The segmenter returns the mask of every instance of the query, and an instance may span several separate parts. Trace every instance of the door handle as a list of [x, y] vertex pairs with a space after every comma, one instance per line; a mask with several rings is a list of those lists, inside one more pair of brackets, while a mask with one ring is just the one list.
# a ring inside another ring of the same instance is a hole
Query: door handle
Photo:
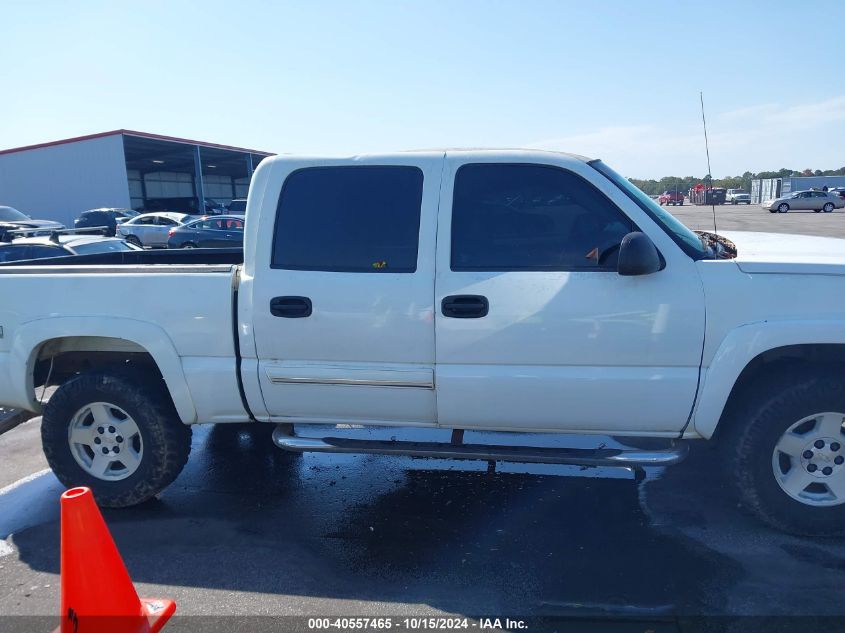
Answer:
[[489, 303], [486, 297], [478, 295], [452, 295], [444, 298], [441, 303], [441, 311], [444, 317], [459, 318], [480, 318], [486, 316], [489, 310]]
[[270, 310], [273, 316], [287, 318], [301, 318], [310, 316], [312, 313], [312, 302], [308, 297], [291, 296], [272, 297], [270, 304]]

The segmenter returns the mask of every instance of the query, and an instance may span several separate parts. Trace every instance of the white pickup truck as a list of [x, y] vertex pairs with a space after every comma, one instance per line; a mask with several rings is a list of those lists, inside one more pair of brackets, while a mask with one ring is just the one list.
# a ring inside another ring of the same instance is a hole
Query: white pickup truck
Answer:
[[[274, 442], [285, 450], [351, 452], [627, 467], [671, 464], [684, 458], [687, 439], [718, 439], [725, 459], [718, 467], [734, 481], [744, 505], [773, 526], [804, 534], [835, 533], [845, 529], [845, 379], [845, 240], [750, 233], [695, 234], [601, 161], [553, 152], [448, 150], [334, 158], [276, 157], [262, 162], [249, 189], [243, 265], [222, 252], [136, 253], [70, 258], [0, 267], [0, 405], [41, 412], [40, 385], [59, 385], [43, 411], [42, 433], [45, 453], [54, 472], [65, 485], [90, 485], [104, 506], [128, 506], [154, 496], [176, 478], [188, 458], [193, 423], [275, 423]], [[590, 450], [532, 447], [524, 434], [508, 446], [464, 443], [464, 430], [611, 435], [626, 438], [666, 438], [664, 447], [641, 448], [658, 440]], [[333, 425], [430, 427], [434, 436], [452, 431], [450, 441], [377, 441], [361, 437], [331, 437]], [[326, 437], [297, 437], [295, 424], [324, 424]]]
[[728, 189], [726, 195], [726, 203], [735, 205], [740, 204], [744, 204], [751, 205], [751, 197], [749, 193], [742, 189]]

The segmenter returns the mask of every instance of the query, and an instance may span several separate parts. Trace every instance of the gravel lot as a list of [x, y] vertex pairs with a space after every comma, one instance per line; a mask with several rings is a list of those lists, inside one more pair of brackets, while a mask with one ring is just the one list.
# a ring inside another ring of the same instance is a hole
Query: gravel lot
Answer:
[[[696, 446], [687, 462], [665, 471], [652, 471], [640, 486], [625, 472], [603, 472], [594, 477], [568, 467], [501, 465], [495, 474], [487, 474], [485, 464], [365, 456], [287, 455], [270, 445], [269, 428], [196, 428], [192, 457], [184, 473], [159, 499], [133, 509], [105, 513], [140, 595], [175, 597], [182, 615], [398, 615], [448, 613], [482, 616], [577, 616], [582, 624], [594, 616], [637, 617], [637, 630], [684, 630], [683, 619], [699, 615], [845, 616], [845, 540], [793, 538], [768, 529], [747, 516], [726, 493], [715, 452], [708, 446]], [[0, 436], [0, 615], [56, 615], [58, 608], [59, 566], [58, 481], [44, 468], [37, 417]], [[805, 233], [845, 237], [845, 213], [821, 214], [806, 213], [770, 214], [757, 206], [717, 207], [718, 226], [723, 229]], [[693, 228], [712, 229], [711, 209], [686, 205], [670, 209]], [[48, 629], [55, 621], [9, 620], [17, 628]], [[257, 621], [223, 620], [223, 629], [258, 628]], [[175, 621], [167, 630], [187, 630], [189, 618]], [[825, 620], [824, 630], [838, 630], [844, 620]], [[751, 630], [754, 620], [743, 620], [736, 630]], [[387, 429], [385, 433], [402, 437], [403, 431]]]

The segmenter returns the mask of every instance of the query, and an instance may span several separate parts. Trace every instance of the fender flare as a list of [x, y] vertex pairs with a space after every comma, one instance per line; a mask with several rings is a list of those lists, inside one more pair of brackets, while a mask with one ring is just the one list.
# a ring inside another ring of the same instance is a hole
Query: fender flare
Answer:
[[33, 377], [38, 350], [42, 344], [52, 339], [70, 337], [92, 337], [121, 339], [138, 345], [150, 354], [162, 375], [181, 420], [187, 425], [197, 421], [197, 412], [184, 373], [180, 357], [168, 334], [157, 325], [148, 322], [118, 317], [51, 317], [27, 322], [18, 327], [10, 347], [11, 367], [24, 367], [22, 372], [9, 372], [12, 389], [21, 403], [26, 402], [28, 410], [40, 413], [42, 407], [35, 397]]
[[746, 366], [761, 354], [784, 346], [819, 344], [844, 344], [845, 320], [802, 320], [798, 321], [764, 321], [747, 324], [731, 330], [722, 342], [703, 374], [699, 398], [693, 418], [693, 425], [697, 434], [709, 439], [714, 433], [735, 383]]

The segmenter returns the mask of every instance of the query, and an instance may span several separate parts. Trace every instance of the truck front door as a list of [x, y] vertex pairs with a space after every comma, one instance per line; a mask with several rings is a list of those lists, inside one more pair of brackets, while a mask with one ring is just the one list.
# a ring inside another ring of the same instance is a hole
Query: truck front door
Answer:
[[[450, 427], [622, 433], [626, 431], [677, 432], [684, 426], [694, 401], [704, 334], [704, 305], [702, 285], [693, 260], [632, 200], [585, 162], [572, 158], [551, 158], [549, 164], [535, 164], [519, 153], [492, 163], [489, 154], [447, 153], [439, 226], [436, 287], [436, 357], [439, 424]], [[626, 234], [639, 229], [649, 234], [666, 262], [661, 272], [639, 277], [621, 277], [616, 270], [619, 243]]]
[[443, 152], [436, 154], [412, 154], [391, 159], [304, 163], [276, 162], [264, 198], [274, 201], [262, 207], [276, 213], [273, 235], [258, 235], [258, 240], [272, 247], [256, 249], [258, 254], [269, 253], [268, 261], [257, 261], [252, 293], [254, 337], [258, 358], [258, 379], [268, 413], [275, 421], [435, 424], [434, 369], [434, 263], [436, 220]]

